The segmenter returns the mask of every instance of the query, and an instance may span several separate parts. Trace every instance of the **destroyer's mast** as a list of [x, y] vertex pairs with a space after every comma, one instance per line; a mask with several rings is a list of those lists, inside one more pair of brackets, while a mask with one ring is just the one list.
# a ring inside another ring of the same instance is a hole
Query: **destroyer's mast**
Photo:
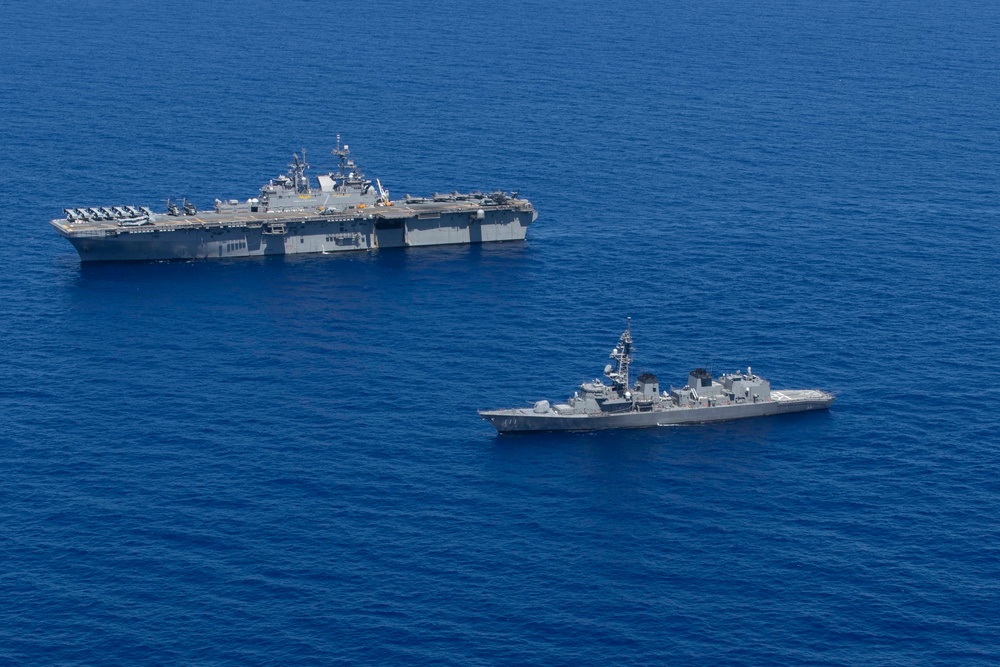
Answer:
[[631, 318], [629, 317], [626, 331], [621, 334], [619, 343], [609, 355], [611, 359], [615, 360], [616, 366], [613, 370], [607, 369], [605, 374], [614, 384], [616, 389], [623, 391], [627, 390], [629, 386], [629, 365], [632, 360], [631, 353], [632, 338], [630, 330], [631, 322]]

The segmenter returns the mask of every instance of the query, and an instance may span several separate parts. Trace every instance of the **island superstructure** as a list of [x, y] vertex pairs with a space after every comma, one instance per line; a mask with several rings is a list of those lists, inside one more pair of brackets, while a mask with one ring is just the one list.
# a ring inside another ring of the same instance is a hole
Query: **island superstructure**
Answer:
[[538, 217], [531, 203], [514, 193], [493, 192], [452, 193], [392, 200], [378, 179], [373, 182], [366, 178], [338, 137], [333, 154], [339, 158], [339, 169], [310, 179], [304, 150], [301, 159], [295, 154], [287, 172], [264, 185], [257, 196], [244, 200], [216, 200], [213, 210], [200, 211], [191, 202], [167, 200], [166, 212], [158, 213], [145, 206], [120, 205], [66, 208], [64, 217], [50, 222], [76, 248], [82, 261], [136, 261], [219, 258], [310, 253], [324, 253], [385, 248], [523, 240], [528, 226]]
[[551, 404], [546, 400], [536, 401], [532, 407], [478, 411], [480, 415], [494, 426], [499, 433], [542, 431], [580, 431], [661, 426], [722, 421], [830, 408], [834, 395], [818, 389], [791, 389], [771, 390], [770, 382], [752, 372], [752, 368], [723, 375], [716, 380], [707, 369], [698, 368], [690, 372], [685, 386], [661, 392], [657, 377], [650, 373], [641, 374], [633, 386], [629, 377], [632, 354], [631, 317], [628, 326], [610, 355], [614, 364], [607, 364], [604, 373], [610, 384], [598, 379], [581, 384], [577, 392], [564, 403]]

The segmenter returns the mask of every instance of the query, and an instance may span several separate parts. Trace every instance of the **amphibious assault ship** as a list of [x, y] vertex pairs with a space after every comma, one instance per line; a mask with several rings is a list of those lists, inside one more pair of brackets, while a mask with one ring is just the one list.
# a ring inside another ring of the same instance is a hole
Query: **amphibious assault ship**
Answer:
[[717, 380], [703, 367], [690, 372], [685, 386], [661, 392], [657, 377], [650, 373], [641, 374], [634, 385], [630, 385], [629, 370], [632, 359], [632, 338], [629, 318], [628, 326], [610, 355], [614, 363], [606, 365], [604, 373], [610, 384], [598, 379], [583, 383], [567, 402], [552, 405], [546, 400], [537, 401], [533, 407], [478, 411], [500, 433], [543, 431], [581, 431], [662, 426], [721, 421], [830, 408], [834, 398], [832, 394], [816, 389], [792, 389], [772, 390], [768, 381], [752, 372], [752, 368], [721, 376]]
[[295, 153], [287, 174], [270, 180], [257, 195], [244, 201], [216, 199], [213, 210], [200, 211], [184, 198], [180, 203], [167, 199], [166, 212], [158, 213], [145, 206], [122, 205], [64, 209], [65, 217], [50, 222], [77, 249], [82, 261], [135, 261], [218, 258], [309, 253], [325, 253], [382, 248], [524, 240], [527, 227], [538, 217], [530, 202], [505, 192], [436, 194], [431, 197], [407, 197], [393, 201], [378, 179], [373, 182], [365, 177], [338, 136], [333, 154], [339, 158], [339, 170], [317, 176], [315, 184], [310, 179], [303, 149], [301, 160]]

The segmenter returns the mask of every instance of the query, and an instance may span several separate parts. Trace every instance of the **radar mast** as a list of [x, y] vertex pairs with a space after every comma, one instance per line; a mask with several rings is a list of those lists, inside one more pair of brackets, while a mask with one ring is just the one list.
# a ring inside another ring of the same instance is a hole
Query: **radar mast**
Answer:
[[627, 329], [621, 334], [619, 343], [609, 355], [616, 363], [616, 367], [612, 370], [610, 366], [606, 369], [605, 374], [614, 384], [616, 388], [623, 391], [628, 389], [629, 385], [629, 365], [632, 360], [631, 353], [632, 339], [630, 330], [631, 324], [630, 316], [627, 321]]
[[337, 143], [336, 148], [331, 151], [332, 154], [338, 156], [340, 163], [340, 173], [341, 179], [344, 179], [346, 175], [346, 171], [348, 156], [350, 154], [348, 145], [341, 145], [341, 137], [339, 133], [336, 136], [336, 141]]
[[297, 154], [293, 153], [294, 164], [289, 164], [289, 172], [292, 178], [293, 186], [298, 193], [308, 194], [310, 191], [309, 180], [305, 173], [309, 166], [306, 162], [306, 151], [303, 147], [301, 162]]

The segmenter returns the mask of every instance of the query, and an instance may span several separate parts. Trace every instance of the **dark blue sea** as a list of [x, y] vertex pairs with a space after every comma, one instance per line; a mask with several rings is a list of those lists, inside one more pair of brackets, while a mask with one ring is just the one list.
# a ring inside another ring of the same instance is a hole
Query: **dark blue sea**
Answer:
[[[0, 664], [20, 665], [983, 665], [1000, 663], [1000, 7], [992, 0], [575, 2], [376, 3], [0, 0]], [[67, 206], [141, 203], [160, 209], [169, 195], [210, 207], [215, 197], [250, 197], [304, 146], [313, 166], [331, 168], [337, 132], [367, 172], [397, 195], [473, 189], [519, 190], [540, 212], [524, 243], [226, 261], [81, 266], [74, 249], [47, 224]], [[696, 365], [726, 372], [750, 365], [777, 387], [821, 387], [838, 395], [831, 411], [723, 424], [625, 432], [498, 437], [475, 410], [563, 399], [601, 371], [629, 315], [637, 343], [635, 368], [679, 386]]]

